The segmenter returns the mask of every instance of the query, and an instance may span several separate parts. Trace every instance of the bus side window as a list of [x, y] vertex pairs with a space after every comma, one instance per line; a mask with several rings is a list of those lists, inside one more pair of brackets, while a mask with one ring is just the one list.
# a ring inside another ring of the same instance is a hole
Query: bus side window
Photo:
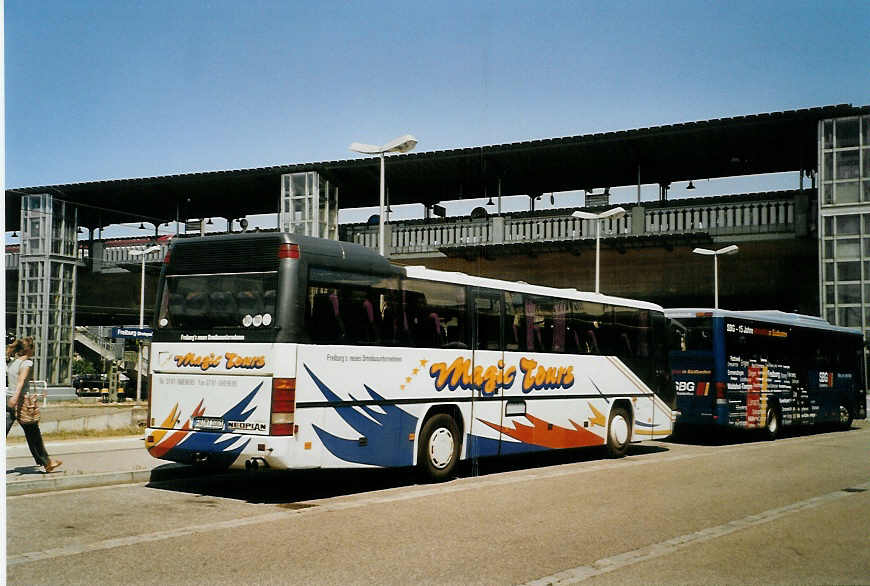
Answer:
[[398, 343], [399, 333], [399, 322], [400, 316], [396, 309], [397, 303], [395, 294], [383, 295], [382, 317], [382, 321], [385, 343], [394, 345]]
[[333, 342], [338, 340], [338, 328], [331, 302], [327, 293], [318, 291], [312, 287], [309, 292], [313, 294], [311, 306], [311, 318], [309, 321], [309, 333], [313, 340], [320, 342]]
[[412, 338], [407, 342], [401, 339], [399, 343], [418, 347], [451, 348], [467, 348], [466, 328], [465, 287], [459, 285], [413, 279], [404, 279], [402, 283], [403, 312], [398, 321], [399, 330]]
[[540, 323], [538, 321], [536, 304], [531, 298], [526, 298], [524, 305], [525, 313], [525, 349], [531, 352], [536, 351], [542, 351], [542, 347]]
[[522, 294], [510, 292], [505, 292], [504, 298], [505, 308], [505, 320], [504, 324], [505, 346], [505, 351], [516, 351], [521, 349], [521, 339], [520, 332], [522, 323], [523, 307]]
[[380, 312], [375, 309], [375, 305], [369, 295], [362, 299], [360, 315], [362, 325], [360, 335], [361, 341], [380, 343], [380, 325], [379, 320], [380, 316]]
[[554, 305], [552, 332], [552, 351], [561, 353], [566, 351], [567, 315], [568, 308], [566, 302], [559, 302]]

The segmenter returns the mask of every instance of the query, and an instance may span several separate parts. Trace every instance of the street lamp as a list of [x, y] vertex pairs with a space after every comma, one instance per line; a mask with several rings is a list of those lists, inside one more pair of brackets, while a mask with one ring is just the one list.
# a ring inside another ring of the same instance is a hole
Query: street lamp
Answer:
[[[146, 249], [130, 252], [131, 256], [141, 256], [140, 300], [140, 315], [139, 326], [140, 332], [144, 327], [144, 290], [145, 264], [146, 256], [151, 253], [161, 250], [160, 246], [155, 245]], [[142, 345], [141, 340], [138, 340], [137, 377], [137, 393], [136, 397], [137, 401], [141, 401], [142, 395], [141, 389], [142, 381], [142, 375], [141, 371], [142, 365]]]
[[390, 152], [406, 153], [412, 150], [417, 144], [417, 139], [409, 134], [407, 134], [396, 138], [381, 146], [354, 142], [348, 147], [352, 151], [364, 154], [380, 155], [380, 186], [379, 209], [379, 253], [385, 257], [384, 229], [385, 199], [385, 153]]
[[693, 249], [692, 253], [708, 256], [713, 256], [714, 260], [714, 308], [719, 309], [718, 278], [718, 257], [721, 255], [728, 255], [735, 254], [739, 251], [739, 247], [736, 245], [731, 245], [717, 250], [713, 250], [701, 248], [697, 248]]
[[578, 218], [586, 220], [594, 220], [596, 227], [596, 253], [595, 276], [595, 293], [600, 293], [600, 226], [601, 220], [610, 219], [616, 219], [625, 215], [626, 211], [623, 207], [616, 207], [597, 214], [595, 213], [580, 211], [573, 212], [572, 216]]

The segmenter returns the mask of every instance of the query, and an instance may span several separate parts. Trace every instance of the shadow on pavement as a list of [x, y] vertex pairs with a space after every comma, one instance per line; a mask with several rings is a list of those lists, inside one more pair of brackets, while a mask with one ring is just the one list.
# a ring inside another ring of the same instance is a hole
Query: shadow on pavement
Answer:
[[[728, 428], [695, 426], [695, 427], [678, 428], [673, 435], [661, 441], [664, 443], [688, 445], [719, 446], [736, 445], [752, 443], [775, 441], [768, 438], [763, 430], [751, 429]], [[849, 430], [841, 429], [833, 425], [818, 425], [814, 426], [797, 426], [784, 428], [778, 437], [782, 439], [796, 437], [811, 436], [835, 432], [846, 432], [860, 428], [853, 425]]]
[[[425, 484], [415, 468], [378, 469], [340, 469], [235, 471], [212, 473], [189, 466], [177, 467], [161, 472], [165, 465], [152, 471], [151, 481], [145, 486], [150, 488], [239, 500], [255, 504], [273, 504], [295, 509], [313, 506], [303, 502], [355, 494]], [[458, 468], [457, 478], [479, 477], [507, 472], [550, 467], [606, 459], [604, 448], [582, 448], [584, 449], [550, 451], [528, 454], [463, 461]], [[628, 458], [667, 451], [666, 447], [644, 444], [630, 446]]]
[[33, 465], [16, 467], [11, 469], [7, 469], [6, 472], [7, 475], [11, 474], [32, 475], [46, 476], [46, 475], [42, 466], [37, 465]]

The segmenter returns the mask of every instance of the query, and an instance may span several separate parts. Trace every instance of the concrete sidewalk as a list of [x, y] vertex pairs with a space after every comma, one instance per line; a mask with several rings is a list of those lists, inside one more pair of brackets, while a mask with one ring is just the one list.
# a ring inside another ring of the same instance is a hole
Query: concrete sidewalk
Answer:
[[26, 443], [6, 446], [6, 484], [8, 496], [50, 491], [162, 480], [193, 474], [194, 467], [171, 463], [153, 458], [145, 450], [143, 437], [138, 435], [113, 438], [46, 442], [46, 449], [53, 459], [61, 460], [64, 464], [51, 474], [44, 474], [41, 467], [35, 465]]

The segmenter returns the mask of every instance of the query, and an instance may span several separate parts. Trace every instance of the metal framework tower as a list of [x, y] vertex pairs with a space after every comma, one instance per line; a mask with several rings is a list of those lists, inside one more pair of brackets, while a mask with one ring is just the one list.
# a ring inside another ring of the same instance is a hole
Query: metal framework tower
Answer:
[[36, 345], [34, 379], [46, 381], [49, 385], [68, 384], [70, 380], [73, 351], [75, 306], [77, 245], [77, 211], [73, 206], [48, 194], [27, 195], [21, 199], [21, 239], [16, 333], [18, 337], [33, 337]]
[[279, 227], [282, 231], [336, 240], [338, 239], [338, 188], [325, 179], [316, 171], [281, 175], [281, 197], [279, 217]]

